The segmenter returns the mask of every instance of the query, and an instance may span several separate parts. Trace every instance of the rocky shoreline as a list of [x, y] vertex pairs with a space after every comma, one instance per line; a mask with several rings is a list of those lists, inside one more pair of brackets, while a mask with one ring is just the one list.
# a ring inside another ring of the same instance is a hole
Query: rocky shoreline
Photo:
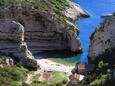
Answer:
[[[107, 80], [113, 79], [115, 76], [114, 71], [115, 63], [114, 59], [115, 59], [114, 51], [115, 53], [115, 37], [115, 32], [114, 28], [115, 22], [115, 14], [114, 14], [105, 20], [101, 25], [97, 27], [95, 31], [92, 35], [90, 39], [91, 40], [91, 44], [90, 44], [88, 56], [93, 64], [76, 64], [75, 69], [73, 66], [69, 66], [53, 62], [53, 61], [47, 59], [41, 58], [35, 59], [33, 55], [41, 51], [62, 50], [69, 50], [72, 52], [78, 53], [82, 52], [82, 48], [79, 36], [79, 28], [74, 25], [75, 21], [83, 17], [89, 17], [89, 14], [74, 3], [67, 0], [69, 4], [69, 8], [68, 5], [65, 10], [64, 9], [60, 17], [60, 12], [56, 10], [56, 13], [46, 9], [36, 8], [36, 6], [34, 7], [25, 7], [18, 4], [18, 6], [12, 6], [14, 5], [4, 7], [0, 5], [0, 53], [8, 56], [12, 56], [19, 60], [19, 64], [23, 65], [22, 66], [32, 70], [36, 70], [37, 74], [44, 74], [40, 78], [42, 81], [45, 72], [64, 72], [71, 82], [67, 84], [72, 84], [72, 86], [76, 85], [77, 84], [80, 86], [84, 84], [87, 86], [86, 84], [93, 86], [105, 84], [104, 82]], [[10, 66], [14, 65], [14, 63], [12, 59], [2, 59], [0, 62], [0, 68], [4, 68], [3, 66], [5, 65]], [[31, 79], [32, 75], [32, 73], [30, 77], [29, 75], [26, 81], [28, 84]], [[92, 81], [96, 78], [98, 77], [103, 83], [96, 81]], [[85, 81], [79, 83], [79, 81], [85, 79]], [[88, 80], [91, 79], [91, 83], [86, 81]], [[84, 75], [88, 75], [84, 78]]]
[[[63, 50], [67, 49], [72, 51], [75, 52], [81, 52], [82, 50], [82, 49], [79, 36], [79, 32], [78, 28], [74, 25], [74, 22], [71, 22], [67, 20], [66, 22], [70, 27], [63, 25], [65, 24], [58, 23], [58, 21], [53, 19], [54, 18], [52, 14], [45, 10], [37, 10], [32, 8], [28, 8], [14, 7], [10, 6], [12, 7], [2, 8], [0, 8], [0, 10], [1, 16], [5, 16], [0, 18], [1, 23], [0, 34], [0, 44], [3, 46], [0, 46], [0, 51], [4, 53], [7, 53], [14, 54], [16, 50], [18, 45], [17, 44], [18, 40], [17, 40], [19, 35], [15, 34], [15, 29], [12, 28], [10, 22], [14, 21], [19, 22], [24, 26], [24, 37], [25, 41], [27, 44], [29, 49], [33, 54], [39, 52], [39, 51], [54, 50]], [[70, 3], [70, 8], [67, 9], [65, 15], [68, 17], [72, 18], [72, 20], [78, 19], [81, 16], [90, 16], [86, 13], [79, 7], [73, 3], [72, 2], [68, 2]], [[6, 45], [9, 43], [9, 46]], [[9, 14], [10, 12], [10, 16]], [[5, 27], [3, 27], [4, 25]], [[2, 29], [4, 28], [4, 30]], [[73, 31], [72, 29], [73, 27]], [[72, 16], [74, 17], [71, 17]], [[10, 30], [11, 29], [13, 30]], [[14, 34], [11, 34], [12, 33]]]
[[[64, 19], [65, 23], [63, 23], [59, 20], [56, 20], [53, 14], [54, 13], [51, 13], [46, 10], [37, 9], [29, 7], [29, 8], [18, 6], [19, 7], [10, 6], [3, 8], [5, 7], [0, 7], [0, 53], [8, 56], [12, 56], [17, 58], [18, 60], [19, 58], [19, 63], [25, 67], [31, 70], [35, 70], [44, 72], [45, 70], [46, 72], [53, 71], [64, 72], [69, 76], [71, 75], [71, 71], [73, 68], [73, 66], [67, 66], [53, 62], [47, 59], [35, 59], [33, 55], [34, 54], [40, 52], [38, 51], [55, 50], [65, 50], [67, 49], [73, 52], [79, 53], [82, 52], [81, 41], [80, 43], [79, 33], [79, 29], [74, 25], [74, 21], [79, 19], [81, 17], [89, 17], [89, 14], [82, 9], [77, 5], [72, 2], [69, 1], [70, 8], [69, 6], [65, 12], [64, 10], [64, 15], [68, 18], [69, 18], [73, 21], [70, 21], [66, 19]], [[82, 80], [84, 76], [80, 76], [78, 79]]]
[[[63, 50], [68, 49], [74, 52], [78, 52], [77, 53], [82, 51], [82, 49], [79, 36], [79, 32], [78, 28], [74, 25], [74, 22], [69, 22], [71, 21], [66, 20], [67, 25], [66, 27], [64, 23], [57, 22], [60, 20], [55, 20], [53, 15], [46, 10], [42, 10], [33, 8], [25, 8], [20, 6], [16, 7], [12, 6], [10, 6], [3, 8], [4, 7], [0, 7], [0, 24], [0, 52], [4, 54], [14, 56], [20, 58], [18, 59], [28, 58], [32, 59], [32, 54], [34, 54], [40, 51], [53, 50]], [[73, 20], [77, 19], [80, 17], [85, 16], [89, 16], [87, 13], [78, 6], [73, 3], [69, 1], [70, 8], [67, 8], [65, 15]], [[22, 45], [22, 50], [21, 48]], [[70, 14], [71, 12], [71, 16]], [[71, 17], [72, 16], [74, 17]]]

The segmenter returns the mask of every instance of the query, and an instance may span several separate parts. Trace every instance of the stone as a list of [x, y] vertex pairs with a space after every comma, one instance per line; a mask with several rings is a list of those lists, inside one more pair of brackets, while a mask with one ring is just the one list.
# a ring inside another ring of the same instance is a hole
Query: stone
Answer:
[[19, 54], [20, 52], [20, 58], [24, 59], [22, 58], [26, 59], [24, 58], [33, 59], [33, 57], [32, 53], [28, 50], [27, 45], [24, 41], [21, 45], [20, 43]]
[[[47, 10], [31, 8], [29, 7], [7, 6], [9, 7], [3, 8], [5, 7], [0, 7], [0, 52], [5, 54], [7, 55], [11, 55], [17, 57], [21, 61], [19, 62], [25, 66], [31, 67], [36, 69], [38, 65], [37, 66], [37, 62], [33, 59], [33, 55], [31, 54], [35, 54], [41, 51], [60, 50], [69, 50], [77, 53], [82, 51], [82, 48], [79, 36], [79, 30], [74, 24], [74, 22], [68, 21], [68, 20], [63, 23], [55, 18], [55, 16]], [[71, 17], [74, 20], [75, 15], [76, 16], [77, 16], [76, 18], [80, 17], [80, 15], [86, 15], [88, 14], [79, 7], [70, 2], [71, 8], [69, 8], [74, 10], [74, 12], [72, 12], [74, 17], [73, 17], [70, 16], [72, 15], [66, 15], [66, 13], [64, 14], [68, 17]], [[68, 14], [70, 10], [66, 10], [67, 14]], [[67, 9], [69, 9], [68, 7]]]
[[[77, 27], [75, 27], [74, 22], [68, 23], [67, 24], [72, 27], [68, 27], [62, 23], [61, 23], [57, 20], [54, 19], [54, 15], [46, 10], [37, 9], [31, 8], [26, 8], [9, 6], [8, 8], [0, 8], [1, 16], [5, 16], [4, 17], [0, 17], [0, 51], [4, 52], [8, 54], [16, 54], [17, 50], [17, 47], [24, 41], [27, 43], [28, 47], [29, 50], [34, 54], [35, 54], [41, 51], [54, 50], [65, 50], [67, 49], [74, 52], [82, 51], [82, 49], [81, 44], [79, 36], [79, 31]], [[81, 8], [76, 5], [73, 6], [73, 3], [69, 2], [72, 8], [70, 8], [75, 10], [73, 14], [72, 15], [77, 16], [77, 18], [81, 15], [87, 15], [87, 13], [81, 9]], [[65, 15], [68, 17], [71, 17], [71, 15]], [[66, 10], [67, 14], [70, 10]], [[81, 10], [79, 10], [75, 8], [79, 8]], [[68, 7], [67, 9], [69, 9]], [[17, 23], [18, 22], [20, 23]]]
[[[32, 54], [28, 49], [26, 42], [24, 42], [24, 29], [23, 25], [22, 25], [19, 23], [15, 21], [9, 20], [4, 20], [4, 22], [0, 21], [1, 22], [0, 27], [0, 41], [1, 39], [0, 44], [1, 44], [0, 47], [0, 52], [6, 55], [9, 55], [17, 57], [17, 59], [19, 59], [21, 64], [26, 67], [33, 68], [33, 69], [37, 69], [38, 66], [37, 61], [35, 61]], [[6, 62], [3, 64], [12, 65], [13, 65], [13, 63], [11, 59], [7, 59], [3, 62]]]
[[74, 3], [70, 1], [70, 7], [65, 11], [65, 15], [68, 17], [69, 17], [75, 21], [77, 18], [77, 20], [81, 17], [90, 17], [89, 13], [82, 9], [79, 5]]
[[15, 21], [11, 21], [18, 26], [17, 30], [18, 29], [17, 31], [21, 34], [19, 34], [20, 36], [20, 41], [23, 42], [24, 42], [24, 34], [25, 30], [24, 32], [24, 26], [19, 23]]
[[19, 56], [18, 56], [20, 60], [20, 64], [27, 68], [31, 70], [36, 70], [40, 67], [39, 66], [37, 62], [34, 58], [31, 52], [28, 50], [27, 45], [24, 41], [21, 45], [20, 43], [19, 52]]
[[40, 68], [40, 67], [37, 62], [36, 60], [27, 58], [22, 59], [20, 60], [20, 64], [26, 68], [28, 68], [30, 70], [35, 70], [35, 71]]
[[0, 59], [0, 67], [4, 67], [4, 65], [10, 66], [15, 64], [14, 63], [13, 59], [8, 57], [9, 58], [6, 58]]
[[[88, 57], [92, 60], [94, 61], [96, 58], [96, 57], [100, 57], [98, 56], [102, 57], [106, 57], [112, 61], [111, 57], [113, 57], [113, 62], [114, 60], [113, 64], [114, 62], [115, 64], [115, 59], [114, 61], [115, 56], [114, 57], [115, 47], [115, 15], [113, 15], [111, 16], [106, 19], [105, 20], [102, 24], [101, 23], [99, 27], [98, 25], [98, 27], [94, 32], [91, 37], [90, 45], [89, 50]], [[104, 56], [101, 56], [102, 55]]]

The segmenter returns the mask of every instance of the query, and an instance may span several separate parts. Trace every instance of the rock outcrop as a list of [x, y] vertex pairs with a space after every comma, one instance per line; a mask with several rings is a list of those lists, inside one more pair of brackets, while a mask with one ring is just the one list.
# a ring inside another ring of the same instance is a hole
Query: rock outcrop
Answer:
[[0, 45], [1, 43], [0, 48], [0, 52], [7, 55], [11, 55], [17, 57], [18, 57], [18, 60], [19, 58], [21, 64], [26, 67], [34, 69], [37, 69], [38, 63], [37, 65], [37, 61], [34, 60], [33, 57], [32, 53], [28, 50], [27, 45], [24, 41], [24, 28], [22, 24], [21, 26], [21, 24], [11, 20], [6, 20], [2, 21], [1, 19], [0, 27], [1, 25], [0, 32]]
[[14, 65], [14, 62], [12, 58], [6, 57], [8, 58], [4, 57], [6, 58], [0, 58], [0, 68], [3, 68], [5, 64], [6, 65], [9, 66]]
[[[25, 40], [25, 41], [27, 44], [29, 49], [32, 53], [36, 53], [40, 51], [51, 50], [63, 50], [68, 49], [74, 52], [81, 52], [82, 50], [82, 49], [79, 36], [79, 31], [77, 27], [72, 23], [68, 21], [66, 23], [69, 25], [67, 26], [55, 19], [55, 15], [47, 10], [36, 9], [31, 7], [26, 7], [22, 8], [21, 6], [16, 7], [12, 6], [7, 6], [9, 7], [5, 8], [0, 7], [0, 51], [3, 52], [7, 52], [7, 54], [12, 54], [16, 53], [17, 49], [16, 47], [20, 46], [20, 40]], [[73, 14], [75, 13], [74, 17], [72, 17], [73, 19], [76, 15], [77, 20], [79, 18], [77, 17], [88, 15], [87, 12], [85, 15], [85, 13], [82, 9], [77, 6], [70, 3], [72, 5], [70, 9], [66, 11], [67, 16], [71, 12], [67, 12], [67, 11], [71, 11], [73, 8]], [[19, 27], [12, 22], [10, 21], [14, 21], [14, 20], [21, 23], [24, 27], [24, 29], [25, 33], [22, 33], [21, 29], [17, 30], [17, 27]], [[79, 8], [80, 10], [77, 9]], [[21, 37], [22, 36], [24, 37]]]
[[[91, 43], [90, 45], [88, 57], [90, 57], [93, 61], [96, 57], [100, 57], [100, 59], [103, 55], [103, 59], [105, 56], [105, 58], [107, 57], [108, 59], [112, 57], [113, 57], [115, 58], [115, 56], [113, 52], [115, 52], [115, 14], [111, 15], [113, 16], [107, 18], [104, 22], [105, 23], [100, 24], [100, 27], [99, 25], [93, 34], [92, 33], [91, 39]], [[115, 59], [113, 59], [114, 63], [115, 61]], [[112, 59], [110, 60], [112, 61]]]
[[65, 15], [71, 18], [75, 21], [75, 20], [80, 18], [81, 17], [90, 17], [90, 15], [77, 4], [76, 4], [72, 2], [69, 3], [71, 4], [70, 7], [65, 11]]
[[19, 57], [20, 61], [20, 64], [27, 68], [29, 68], [31, 70], [37, 70], [39, 67], [40, 69], [40, 67], [37, 62], [34, 58], [32, 54], [28, 49], [27, 44], [24, 42], [23, 41], [20, 45], [19, 52], [18, 53], [20, 54], [16, 57]]

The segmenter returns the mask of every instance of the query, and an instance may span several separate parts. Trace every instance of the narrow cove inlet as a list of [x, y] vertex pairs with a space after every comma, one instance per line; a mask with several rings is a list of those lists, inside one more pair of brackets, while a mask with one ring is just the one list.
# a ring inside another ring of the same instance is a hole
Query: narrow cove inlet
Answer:
[[92, 1], [88, 0], [73, 0], [74, 3], [75, 1], [75, 3], [80, 5], [81, 7], [82, 8], [88, 12], [91, 16], [91, 17], [78, 20], [77, 22], [76, 20], [76, 26], [79, 27], [80, 31], [80, 38], [83, 48], [83, 53], [79, 54], [72, 53], [68, 51], [53, 51], [49, 52], [39, 53], [39, 56], [37, 57], [45, 57], [55, 62], [60, 63], [67, 65], [75, 65], [77, 63], [88, 63], [88, 61], [87, 57], [90, 40], [90, 37], [92, 33], [95, 29], [104, 19], [105, 18], [101, 18], [102, 15], [107, 14], [111, 14], [115, 11], [114, 7], [115, 9], [115, 1], [113, 0], [95, 0], [97, 1], [93, 0]]
[[0, 86], [114, 86], [115, 84], [115, 0], [0, 0]]

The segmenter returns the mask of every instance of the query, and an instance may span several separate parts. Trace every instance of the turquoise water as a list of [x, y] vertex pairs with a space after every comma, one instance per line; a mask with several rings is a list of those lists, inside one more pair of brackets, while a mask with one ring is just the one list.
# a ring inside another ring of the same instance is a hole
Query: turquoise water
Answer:
[[54, 61], [65, 64], [71, 64], [76, 65], [74, 64], [80, 61], [82, 63], [87, 63], [88, 61], [87, 62], [87, 57], [89, 45], [90, 40], [89, 39], [91, 34], [94, 30], [97, 25], [100, 25], [98, 24], [104, 20], [101, 18], [100, 17], [101, 15], [110, 13], [115, 12], [115, 0], [72, 0], [76, 3], [77, 3], [84, 9], [90, 13], [91, 17], [89, 18], [82, 19], [78, 21], [76, 21], [76, 25], [79, 27], [80, 31], [80, 36], [81, 42], [83, 46], [83, 52], [82, 54], [78, 54], [72, 53], [65, 51], [58, 51], [48, 52], [44, 54], [47, 57], [53, 60]]
[[[67, 65], [74, 65], [80, 61], [81, 54], [78, 55], [78, 54], [70, 52], [71, 51], [65, 51], [61, 50], [63, 51], [51, 51], [39, 53], [36, 57], [40, 58], [44, 58], [42, 57], [47, 58], [56, 62], [59, 63]], [[76, 56], [77, 56], [77, 57], [76, 58]]]

